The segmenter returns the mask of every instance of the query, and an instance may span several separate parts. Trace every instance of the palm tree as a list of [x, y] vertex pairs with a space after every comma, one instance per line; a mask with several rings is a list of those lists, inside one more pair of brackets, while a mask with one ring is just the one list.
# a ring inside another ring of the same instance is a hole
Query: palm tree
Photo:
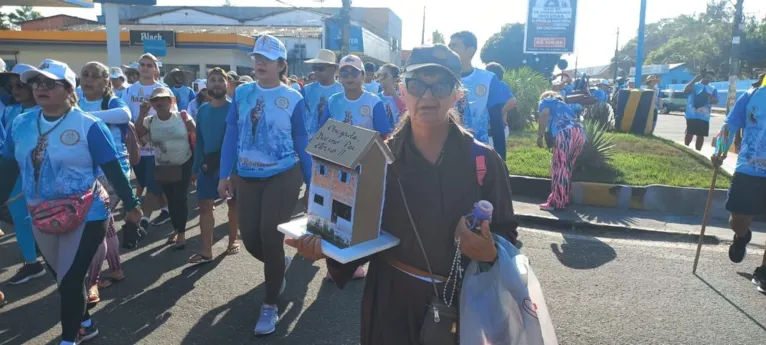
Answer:
[[23, 6], [20, 8], [16, 9], [16, 11], [8, 14], [8, 18], [10, 22], [17, 25], [23, 22], [35, 19], [41, 18], [42, 16], [38, 11], [34, 10], [32, 6]]

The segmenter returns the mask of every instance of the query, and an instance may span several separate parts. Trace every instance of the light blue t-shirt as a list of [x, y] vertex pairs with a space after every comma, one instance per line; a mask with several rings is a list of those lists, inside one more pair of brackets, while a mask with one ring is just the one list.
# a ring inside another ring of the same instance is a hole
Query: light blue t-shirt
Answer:
[[[698, 83], [694, 85], [693, 91], [687, 98], [687, 103], [685, 115], [686, 119], [698, 119], [706, 121], [710, 121], [710, 116], [712, 105], [710, 102], [710, 96], [718, 99], [718, 92], [716, 88], [711, 85], [705, 85]], [[704, 91], [707, 93], [708, 96], [704, 105], [700, 107], [695, 108], [695, 97]]]
[[742, 142], [736, 165], [735, 172], [760, 177], [766, 177], [766, 88], [760, 88], [756, 90], [751, 90], [739, 97], [734, 107], [725, 119], [724, 126], [727, 126], [730, 134], [730, 143], [733, 139], [734, 135], [739, 129], [743, 129]]
[[343, 86], [339, 83], [336, 82], [328, 86], [323, 86], [318, 81], [305, 86], [302, 92], [304, 97], [304, 101], [307, 107], [306, 120], [306, 127], [310, 136], [313, 136], [319, 129], [319, 122], [325, 107], [327, 101], [332, 95], [344, 92]]
[[392, 128], [387, 118], [383, 102], [377, 95], [364, 91], [361, 96], [356, 100], [350, 100], [346, 98], [345, 93], [335, 94], [329, 98], [320, 123], [320, 128], [330, 118], [341, 122], [348, 123], [355, 126], [377, 131], [384, 137], [391, 133]]
[[604, 90], [599, 88], [600, 89], [597, 89], [592, 92], [592, 96], [600, 103], [603, 104], [607, 103], [608, 99], [607, 94]]
[[386, 96], [382, 91], [378, 96], [383, 102], [387, 120], [388, 120], [391, 127], [395, 128], [397, 124], [402, 113], [402, 111], [398, 106], [393, 96]]
[[306, 110], [303, 98], [299, 92], [284, 84], [268, 89], [261, 88], [257, 82], [240, 85], [235, 91], [234, 100], [227, 116], [220, 172], [220, 178], [229, 178], [235, 165], [239, 176], [247, 178], [268, 178], [291, 169], [300, 162], [306, 184], [310, 181], [311, 167], [311, 159], [305, 150], [308, 140], [304, 117]]
[[196, 120], [196, 145], [194, 151], [194, 156], [193, 171], [198, 173], [203, 161], [205, 154], [220, 152], [221, 150], [226, 128], [226, 118], [229, 112], [231, 105], [231, 101], [227, 100], [224, 104], [218, 107], [214, 107], [209, 103], [205, 103], [199, 108]]
[[383, 91], [381, 86], [379, 82], [378, 82], [374, 80], [369, 83], [365, 83], [364, 85], [364, 89], [368, 92], [373, 94], [377, 94]]
[[456, 107], [462, 118], [464, 124], [473, 134], [476, 139], [486, 144], [489, 144], [489, 109], [499, 104], [505, 104], [509, 98], [494, 73], [482, 69], [474, 68], [473, 72], [466, 76], [462, 77], [462, 83], [465, 89], [463, 97], [457, 102]]
[[170, 89], [173, 93], [176, 99], [176, 102], [179, 110], [186, 110], [190, 102], [194, 100], [196, 96], [195, 95], [193, 89], [185, 85], [178, 87], [171, 86]]
[[[127, 146], [124, 139], [128, 131], [128, 124], [131, 118], [130, 110], [122, 99], [117, 97], [112, 97], [108, 102], [107, 109], [102, 109], [102, 100], [88, 101], [85, 97], [81, 97], [78, 101], [79, 108], [88, 113], [104, 121], [111, 134], [120, 157], [119, 159], [123, 172], [129, 177], [131, 168], [129, 163]], [[113, 113], [117, 113], [116, 117]]]
[[5, 143], [6, 138], [13, 122], [18, 116], [24, 113], [28, 112], [32, 112], [39, 111], [40, 107], [36, 105], [28, 108], [23, 108], [22, 104], [13, 104], [5, 107], [0, 115], [0, 150], [2, 149]]
[[555, 98], [545, 98], [540, 103], [538, 111], [541, 112], [545, 109], [549, 109], [549, 114], [548, 127], [554, 139], [562, 129], [563, 130], [575, 127], [582, 127], [576, 119], [576, 115], [573, 109], [567, 104]]
[[[105, 123], [75, 107], [67, 115], [52, 122], [47, 121], [39, 110], [25, 113], [15, 119], [8, 134], [6, 143], [3, 149], [3, 157], [14, 158], [18, 163], [22, 180], [22, 188], [27, 204], [34, 206], [43, 202], [81, 194], [94, 186], [101, 165], [118, 159], [119, 155], [111, 135]], [[108, 197], [105, 193], [97, 193], [85, 221], [105, 220], [109, 215]], [[37, 148], [40, 132], [45, 133], [50, 130], [41, 149]]]

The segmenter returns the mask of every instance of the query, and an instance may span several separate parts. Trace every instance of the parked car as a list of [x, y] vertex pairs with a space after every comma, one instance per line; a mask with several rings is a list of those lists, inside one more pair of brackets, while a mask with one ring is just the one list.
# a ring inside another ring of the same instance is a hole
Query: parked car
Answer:
[[663, 101], [663, 108], [659, 110], [664, 114], [668, 114], [672, 111], [685, 111], [687, 103], [687, 94], [681, 91], [668, 89], [660, 91], [660, 97]]

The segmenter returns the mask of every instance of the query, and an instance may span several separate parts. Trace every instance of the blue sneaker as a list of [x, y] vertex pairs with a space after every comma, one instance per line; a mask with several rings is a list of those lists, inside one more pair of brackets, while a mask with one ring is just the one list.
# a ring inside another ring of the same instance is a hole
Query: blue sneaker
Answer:
[[274, 333], [276, 329], [276, 326], [279, 320], [278, 309], [277, 305], [262, 305], [260, 316], [254, 330], [255, 335], [268, 335]]

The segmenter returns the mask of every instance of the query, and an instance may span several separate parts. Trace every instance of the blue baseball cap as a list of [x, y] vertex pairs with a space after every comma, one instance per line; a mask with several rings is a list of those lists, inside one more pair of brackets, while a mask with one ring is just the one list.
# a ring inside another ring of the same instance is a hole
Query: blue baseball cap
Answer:
[[272, 61], [277, 60], [280, 58], [287, 60], [287, 53], [286, 48], [283, 42], [276, 38], [270, 35], [263, 35], [256, 40], [253, 50], [253, 52], [249, 54], [252, 57], [257, 54], [263, 56]]

